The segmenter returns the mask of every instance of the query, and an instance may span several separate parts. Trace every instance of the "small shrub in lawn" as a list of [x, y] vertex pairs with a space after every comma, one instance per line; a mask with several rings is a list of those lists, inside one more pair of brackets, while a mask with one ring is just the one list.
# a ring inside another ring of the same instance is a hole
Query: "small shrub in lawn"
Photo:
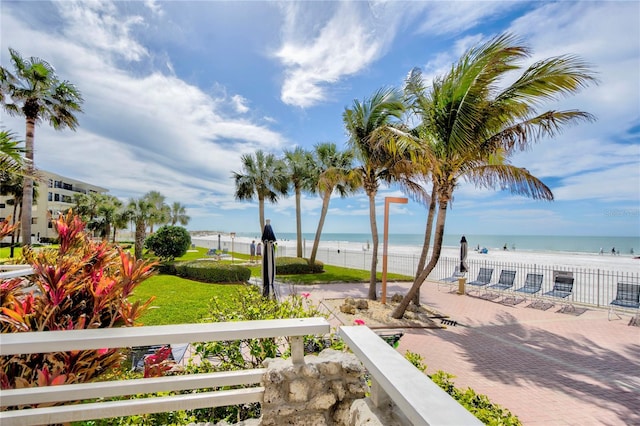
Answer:
[[187, 251], [191, 245], [191, 238], [189, 233], [185, 228], [177, 226], [172, 226], [164, 225], [145, 240], [145, 247], [154, 252], [154, 254], [162, 259], [166, 259], [171, 260], [177, 257], [183, 256]]
[[175, 264], [175, 270], [177, 275], [182, 277], [210, 283], [231, 283], [246, 282], [250, 279], [251, 271], [249, 268], [239, 265], [216, 263], [206, 260], [201, 261], [181, 262]]
[[323, 263], [318, 261], [314, 265], [310, 265], [307, 259], [292, 257], [280, 257], [276, 259], [276, 269], [277, 273], [282, 275], [305, 274], [319, 273], [323, 272]]

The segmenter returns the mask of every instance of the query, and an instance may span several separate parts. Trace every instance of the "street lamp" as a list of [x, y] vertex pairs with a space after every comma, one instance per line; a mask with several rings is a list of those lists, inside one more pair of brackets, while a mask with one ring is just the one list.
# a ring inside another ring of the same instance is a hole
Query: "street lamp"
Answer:
[[233, 255], [234, 251], [234, 241], [236, 234], [235, 232], [231, 232], [230, 235], [232, 244], [231, 247], [231, 253], [232, 263], [234, 263], [234, 259]]
[[388, 241], [389, 203], [408, 204], [408, 198], [398, 197], [385, 197], [384, 225], [383, 246], [383, 254], [382, 277], [382, 292], [381, 303], [386, 305], [387, 270], [387, 263]]

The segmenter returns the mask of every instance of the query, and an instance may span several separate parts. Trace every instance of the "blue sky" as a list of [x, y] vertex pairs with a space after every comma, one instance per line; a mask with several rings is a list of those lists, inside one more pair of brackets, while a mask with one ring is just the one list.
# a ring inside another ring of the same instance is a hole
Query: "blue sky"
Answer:
[[[188, 229], [259, 233], [257, 203], [234, 201], [232, 171], [241, 171], [240, 155], [261, 149], [281, 155], [283, 149], [331, 141], [343, 148], [347, 139], [341, 118], [345, 108], [384, 86], [400, 86], [411, 67], [420, 67], [428, 78], [441, 74], [469, 47], [506, 30], [520, 36], [533, 50], [531, 61], [566, 53], [577, 54], [593, 65], [600, 82], [577, 95], [548, 105], [544, 109], [580, 109], [596, 115], [597, 122], [571, 127], [555, 139], [542, 141], [513, 159], [513, 164], [526, 167], [551, 187], [556, 199], [553, 203], [535, 201], [461, 184], [448, 215], [446, 233], [546, 235], [640, 235], [640, 2], [460, 2], [290, 2], [146, 1], [56, 2], [3, 0], [0, 4], [0, 59], [8, 67], [8, 48], [50, 61], [60, 77], [76, 84], [85, 98], [78, 131], [57, 132], [43, 124], [36, 129], [36, 167], [105, 187], [124, 201], [155, 189], [186, 206], [192, 219]], [[368, 203], [363, 192], [344, 199], [333, 197], [324, 232], [369, 232]], [[423, 233], [426, 211], [423, 205], [393, 205], [391, 233]], [[295, 232], [294, 200], [292, 196], [265, 208], [278, 232]], [[303, 196], [303, 232], [315, 232], [321, 204], [319, 197]], [[1, 125], [23, 137], [24, 121], [1, 114]], [[377, 210], [381, 227], [384, 196], [403, 196], [396, 188], [380, 188]]]

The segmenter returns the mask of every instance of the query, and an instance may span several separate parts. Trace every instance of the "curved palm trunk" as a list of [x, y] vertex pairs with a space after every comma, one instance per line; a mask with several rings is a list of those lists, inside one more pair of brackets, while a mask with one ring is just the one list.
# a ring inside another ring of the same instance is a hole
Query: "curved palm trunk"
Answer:
[[318, 224], [311, 253], [309, 260], [309, 264], [311, 265], [315, 264], [316, 257], [320, 239], [324, 223], [328, 209], [330, 201], [331, 191], [327, 191], [323, 197], [323, 201], [320, 218]]
[[418, 293], [421, 286], [431, 272], [435, 267], [440, 257], [447, 211], [447, 201], [440, 201], [435, 231], [434, 246], [432, 255], [430, 260], [426, 267], [419, 274], [414, 281], [413, 285], [392, 314], [392, 317], [398, 319], [402, 318], [411, 300], [413, 300]]
[[[435, 189], [432, 189], [431, 199], [430, 201], [427, 219], [426, 223], [425, 236], [422, 250], [417, 269], [417, 274], [423, 270], [426, 260], [430, 246], [433, 224], [436, 208], [436, 204], [437, 198]], [[413, 302], [416, 306], [420, 306], [420, 295], [419, 290], [414, 297]]]
[[34, 170], [34, 144], [35, 118], [27, 117], [26, 122], [25, 155], [27, 159], [27, 174], [24, 178], [23, 183], [23, 195], [21, 217], [22, 246], [31, 245], [31, 226], [32, 216], [33, 194], [33, 180], [32, 178]]
[[296, 220], [297, 242], [296, 257], [301, 258], [303, 257], [302, 248], [302, 240], [301, 217], [301, 193], [300, 188], [295, 188], [296, 208]]
[[375, 212], [375, 192], [368, 193], [369, 199], [370, 215], [370, 219], [373, 245], [371, 265], [370, 283], [368, 297], [371, 300], [377, 300], [377, 281], [376, 277], [377, 267], [377, 260], [379, 238], [378, 234], [376, 217]]

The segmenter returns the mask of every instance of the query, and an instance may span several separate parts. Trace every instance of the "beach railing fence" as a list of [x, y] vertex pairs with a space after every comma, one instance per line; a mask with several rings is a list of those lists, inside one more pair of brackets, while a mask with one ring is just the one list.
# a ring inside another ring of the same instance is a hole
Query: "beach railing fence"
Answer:
[[[541, 294], [553, 289], [554, 273], [561, 271], [569, 273], [574, 277], [574, 286], [571, 303], [601, 307], [606, 307], [616, 297], [617, 282], [640, 283], [640, 272], [623, 272], [601, 268], [597, 269], [573, 267], [558, 265], [547, 265], [507, 262], [492, 260], [467, 259], [468, 268], [467, 279], [475, 279], [481, 267], [495, 269], [492, 282], [496, 282], [502, 269], [516, 270], [515, 289], [523, 285], [526, 278], [527, 273], [543, 274], [543, 284]], [[331, 248], [320, 247], [317, 254], [317, 260], [329, 265], [368, 270], [370, 269], [372, 254], [371, 250], [358, 250], [346, 249], [338, 247]], [[388, 272], [411, 276], [415, 276], [419, 260], [419, 254], [395, 254], [391, 253], [387, 256]], [[427, 278], [432, 281], [436, 281], [442, 278], [451, 276], [459, 261], [458, 257], [441, 257], [436, 267]], [[276, 257], [297, 255], [295, 247], [283, 245], [276, 250]], [[249, 254], [249, 244], [236, 242], [234, 248], [236, 252]], [[378, 254], [377, 272], [382, 272], [382, 248]], [[311, 244], [306, 244], [303, 256], [308, 258], [311, 253]], [[198, 244], [205, 242], [217, 249], [217, 241], [198, 240]], [[223, 248], [230, 248], [230, 241], [224, 246], [223, 240]]]

